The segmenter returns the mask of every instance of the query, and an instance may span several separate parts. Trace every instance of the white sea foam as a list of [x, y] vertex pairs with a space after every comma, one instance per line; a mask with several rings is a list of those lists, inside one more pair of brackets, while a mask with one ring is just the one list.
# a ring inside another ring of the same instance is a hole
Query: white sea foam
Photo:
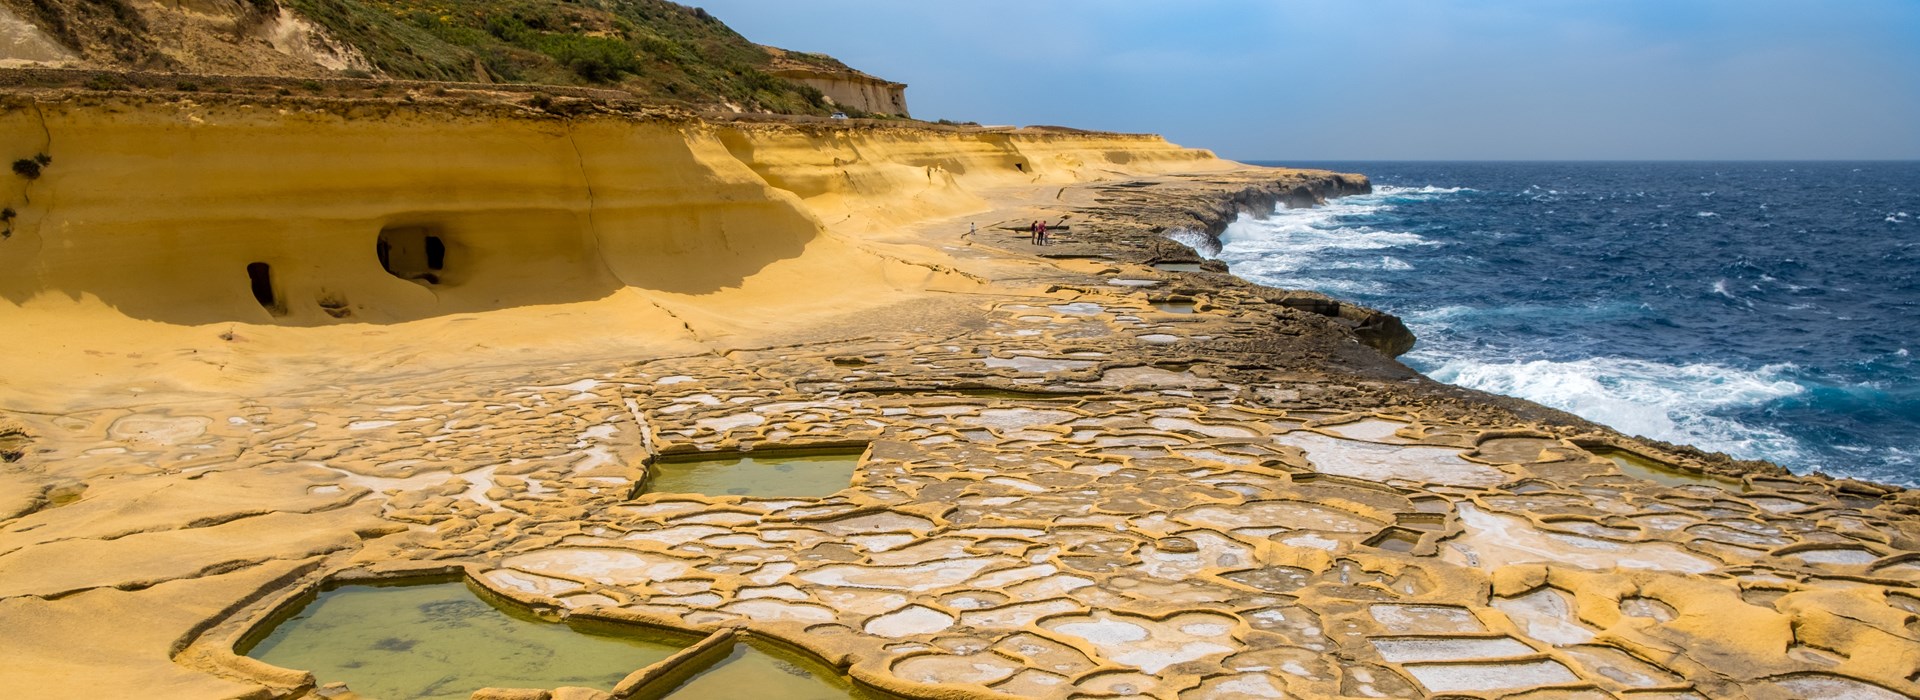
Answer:
[[1541, 360], [1500, 362], [1458, 358], [1423, 357], [1418, 351], [1407, 358], [1430, 368], [1428, 374], [1437, 380], [1461, 386], [1521, 398], [1569, 412], [1631, 434], [1696, 445], [1741, 457], [1788, 461], [1802, 450], [1795, 440], [1779, 432], [1713, 415], [1724, 410], [1762, 405], [1807, 390], [1784, 377], [1792, 365], [1771, 365], [1752, 371], [1707, 364], [1676, 365], [1634, 359], [1603, 357], [1561, 362]]
[[1410, 199], [1423, 201], [1443, 195], [1447, 195], [1477, 191], [1471, 188], [1459, 187], [1438, 187], [1429, 185], [1420, 187], [1381, 186], [1375, 189], [1373, 196], [1406, 200]]
[[1202, 231], [1184, 228], [1177, 228], [1162, 234], [1167, 238], [1187, 246], [1202, 256], [1213, 257], [1219, 254], [1221, 246], [1220, 242], [1213, 237]]
[[1366, 294], [1384, 291], [1379, 281], [1346, 279], [1335, 271], [1368, 270], [1406, 271], [1414, 266], [1391, 255], [1355, 256], [1362, 251], [1382, 251], [1413, 246], [1438, 245], [1416, 234], [1347, 224], [1352, 218], [1394, 208], [1385, 200], [1395, 198], [1445, 196], [1462, 190], [1455, 188], [1381, 188], [1373, 194], [1341, 198], [1317, 208], [1280, 210], [1266, 218], [1241, 217], [1220, 236], [1221, 247], [1216, 257], [1229, 263], [1234, 274], [1270, 286], [1307, 289], [1336, 294]]

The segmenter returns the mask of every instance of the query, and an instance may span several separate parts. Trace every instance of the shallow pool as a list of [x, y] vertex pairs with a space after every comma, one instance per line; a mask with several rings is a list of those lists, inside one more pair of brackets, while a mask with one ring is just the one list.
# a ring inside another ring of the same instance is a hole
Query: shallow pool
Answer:
[[344, 682], [359, 695], [379, 700], [465, 699], [482, 687], [543, 688], [578, 686], [609, 690], [629, 673], [661, 660], [692, 643], [693, 638], [639, 628], [547, 622], [513, 607], [492, 605], [464, 582], [394, 586], [345, 586], [318, 594], [314, 600], [261, 636], [242, 643], [241, 653], [276, 666], [312, 672], [319, 683]]
[[644, 489], [645, 493], [686, 493], [716, 496], [729, 495], [769, 498], [820, 498], [848, 488], [859, 462], [861, 450], [826, 452], [750, 453], [730, 453], [725, 457], [707, 456], [666, 458], [653, 463]]
[[891, 696], [854, 685], [836, 671], [816, 661], [772, 647], [762, 648], [759, 644], [736, 643], [730, 656], [715, 663], [666, 695], [666, 700], [697, 700], [759, 697], [781, 700], [880, 700]]
[[1682, 471], [1667, 464], [1629, 451], [1610, 448], [1590, 448], [1589, 452], [1613, 462], [1626, 475], [1674, 487], [1693, 485], [1706, 485], [1734, 491], [1745, 490], [1742, 482], [1730, 478], [1699, 472]]

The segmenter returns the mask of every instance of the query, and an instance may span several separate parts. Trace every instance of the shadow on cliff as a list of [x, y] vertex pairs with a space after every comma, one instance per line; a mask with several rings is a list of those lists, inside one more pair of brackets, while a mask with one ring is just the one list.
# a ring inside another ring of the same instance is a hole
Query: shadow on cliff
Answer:
[[[628, 288], [697, 296], [739, 286], [771, 264], [800, 256], [821, 228], [790, 194], [772, 189], [720, 147], [709, 148], [675, 127], [626, 124], [548, 124], [502, 129], [480, 122], [386, 128], [391, 124], [338, 122], [235, 128], [208, 139], [175, 123], [65, 123], [48, 130], [55, 161], [40, 178], [10, 187], [11, 235], [0, 242], [0, 298], [21, 306], [51, 297], [98, 301], [132, 318], [191, 325], [233, 321], [305, 326], [344, 323], [395, 323], [446, 315], [601, 299]], [[39, 134], [43, 127], [14, 112], [0, 130]]]
[[[20, 233], [0, 246], [0, 269], [16, 271], [0, 282], [0, 298], [22, 305], [54, 294], [74, 300], [95, 299], [132, 318], [187, 325], [237, 321], [302, 326], [341, 323], [397, 323], [438, 316], [601, 299], [630, 287], [697, 297], [738, 286], [770, 264], [801, 255], [812, 232], [752, 230], [751, 223], [728, 224], [729, 216], [694, 212], [635, 214], [617, 225], [590, 226], [588, 213], [562, 210], [427, 212], [402, 215], [359, 232], [300, 235], [266, 233], [287, 223], [233, 222], [189, 232], [151, 234], [139, 240], [97, 241], [83, 262], [50, 247], [39, 232]], [[715, 243], [662, 251], [661, 238], [718, 237]], [[219, 230], [248, 229], [221, 236]]]

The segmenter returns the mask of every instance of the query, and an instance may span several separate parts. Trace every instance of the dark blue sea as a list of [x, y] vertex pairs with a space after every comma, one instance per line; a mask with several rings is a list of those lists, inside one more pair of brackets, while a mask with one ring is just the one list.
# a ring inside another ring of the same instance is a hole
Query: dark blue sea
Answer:
[[1286, 164], [1362, 173], [1372, 177], [1376, 193], [1232, 224], [1219, 254], [1240, 277], [1274, 286], [1316, 290], [1396, 313], [1414, 330], [1420, 342], [1402, 361], [1441, 381], [1539, 402], [1636, 434], [1778, 463], [1800, 473], [1812, 471], [1920, 486], [1920, 323], [1920, 162], [1646, 163], [1339, 162]]

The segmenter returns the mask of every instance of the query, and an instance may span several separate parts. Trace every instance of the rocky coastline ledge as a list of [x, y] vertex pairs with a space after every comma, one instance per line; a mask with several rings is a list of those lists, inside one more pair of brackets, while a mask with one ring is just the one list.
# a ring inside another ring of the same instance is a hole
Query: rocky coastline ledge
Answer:
[[[1263, 288], [1234, 279], [1174, 238], [1202, 244], [1237, 215], [1367, 190], [1361, 176], [1243, 166], [1149, 137], [1078, 132], [749, 121], [626, 112], [587, 98], [561, 111], [521, 94], [289, 97], [19, 90], [0, 100], [9, 158], [48, 157], [37, 175], [10, 182], [9, 237], [0, 243], [0, 349], [11, 357], [0, 398], [0, 689], [32, 698], [350, 698], [353, 690], [234, 651], [324, 585], [422, 575], [459, 576], [508, 604], [550, 617], [621, 622], [714, 636], [610, 689], [486, 689], [476, 698], [648, 697], [738, 635], [780, 642], [879, 690], [910, 697], [1363, 698], [1902, 698], [1920, 693], [1920, 522], [1913, 493], [1647, 443], [1542, 407], [1434, 383], [1390, 359], [1413, 341], [1396, 318], [1315, 294]], [[802, 447], [858, 452], [846, 489], [806, 497], [666, 491], [662, 468], [693, 456]], [[1031, 246], [1020, 230], [1038, 218], [1055, 223], [1055, 246]]]

